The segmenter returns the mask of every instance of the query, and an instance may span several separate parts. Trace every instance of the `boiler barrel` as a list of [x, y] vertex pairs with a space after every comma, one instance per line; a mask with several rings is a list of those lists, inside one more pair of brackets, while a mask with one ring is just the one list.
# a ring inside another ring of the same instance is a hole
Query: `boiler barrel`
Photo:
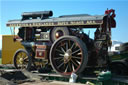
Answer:
[[22, 14], [22, 18], [35, 17], [43, 17], [41, 16], [45, 17], [48, 17], [53, 15], [53, 12], [51, 11], [41, 11], [37, 12], [25, 12]]

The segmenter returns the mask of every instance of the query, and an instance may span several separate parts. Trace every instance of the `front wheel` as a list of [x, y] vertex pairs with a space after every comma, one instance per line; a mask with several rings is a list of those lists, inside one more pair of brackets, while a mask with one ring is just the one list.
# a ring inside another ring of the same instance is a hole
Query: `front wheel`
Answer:
[[54, 42], [50, 50], [50, 62], [54, 70], [62, 75], [66, 76], [70, 76], [72, 72], [76, 73], [77, 74], [81, 73], [85, 68], [88, 60], [88, 56], [87, 49], [84, 43], [78, 38], [74, 36], [64, 36], [60, 38]]
[[32, 62], [32, 58], [31, 57], [27, 51], [23, 49], [18, 49], [20, 50], [17, 50], [13, 58], [13, 62], [16, 69], [23, 69], [30, 70]]

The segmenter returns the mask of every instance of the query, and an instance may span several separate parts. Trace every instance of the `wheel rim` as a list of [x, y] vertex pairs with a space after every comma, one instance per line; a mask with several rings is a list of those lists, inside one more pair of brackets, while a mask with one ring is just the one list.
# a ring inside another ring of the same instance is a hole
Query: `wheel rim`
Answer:
[[16, 64], [18, 69], [26, 69], [28, 64], [28, 60], [29, 62], [27, 54], [24, 52], [18, 52], [16, 56]]
[[80, 46], [76, 41], [68, 39], [66, 39], [58, 41], [58, 43], [56, 43], [53, 49], [54, 49], [52, 52], [52, 56], [51, 60], [53, 64], [54, 67], [57, 71], [58, 72], [64, 75], [71, 75], [72, 72], [77, 72], [79, 69], [82, 63], [83, 56], [83, 52], [81, 47]]

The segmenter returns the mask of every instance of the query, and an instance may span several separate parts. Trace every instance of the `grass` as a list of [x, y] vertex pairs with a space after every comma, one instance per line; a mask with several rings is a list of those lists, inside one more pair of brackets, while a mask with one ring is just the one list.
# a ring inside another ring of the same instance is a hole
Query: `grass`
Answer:
[[2, 64], [2, 61], [0, 57], [0, 64]]

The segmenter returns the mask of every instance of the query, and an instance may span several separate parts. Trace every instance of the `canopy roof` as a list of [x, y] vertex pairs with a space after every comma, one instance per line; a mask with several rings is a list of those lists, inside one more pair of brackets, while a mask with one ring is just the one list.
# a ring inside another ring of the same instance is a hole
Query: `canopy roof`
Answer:
[[82, 14], [80, 15], [67, 15], [53, 18], [41, 19], [40, 18], [36, 19], [32, 19], [22, 20], [23, 19], [19, 20], [12, 20], [8, 21], [6, 25], [9, 27], [34, 27], [34, 26], [38, 27], [42, 26], [46, 27], [53, 26], [78, 26], [93, 25], [99, 25], [103, 24], [103, 20], [105, 16], [108, 16], [106, 15], [97, 15], [93, 16], [86, 14]]

